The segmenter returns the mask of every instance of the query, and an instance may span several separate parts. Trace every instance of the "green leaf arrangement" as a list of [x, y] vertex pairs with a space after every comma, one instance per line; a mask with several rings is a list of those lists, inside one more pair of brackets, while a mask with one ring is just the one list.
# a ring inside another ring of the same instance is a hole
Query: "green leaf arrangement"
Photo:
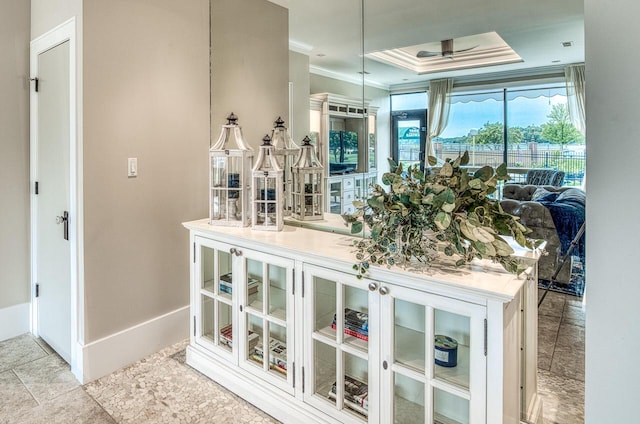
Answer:
[[[520, 274], [528, 267], [512, 255], [514, 251], [501, 236], [505, 235], [512, 236], [521, 246], [533, 249], [539, 246], [543, 241], [526, 238], [530, 230], [518, 222], [519, 218], [504, 212], [499, 201], [488, 197], [496, 191], [498, 182], [509, 180], [505, 163], [496, 168], [484, 166], [471, 175], [462, 167], [469, 163], [469, 156], [467, 152], [454, 160], [448, 159], [436, 173], [426, 175], [417, 168], [409, 167], [404, 173], [402, 166], [389, 159], [391, 171], [383, 175], [382, 182], [391, 188], [388, 192], [380, 185], [375, 185], [366, 202], [354, 202], [356, 212], [342, 216], [353, 234], [362, 233], [364, 224], [368, 229], [368, 236], [354, 241], [358, 263], [353, 266], [359, 279], [366, 274], [371, 264], [389, 266], [408, 264], [413, 258], [429, 265], [443, 255], [454, 258], [456, 266], [463, 266], [475, 258], [488, 259], [499, 263], [509, 272]], [[435, 166], [435, 157], [429, 157], [429, 164]]]

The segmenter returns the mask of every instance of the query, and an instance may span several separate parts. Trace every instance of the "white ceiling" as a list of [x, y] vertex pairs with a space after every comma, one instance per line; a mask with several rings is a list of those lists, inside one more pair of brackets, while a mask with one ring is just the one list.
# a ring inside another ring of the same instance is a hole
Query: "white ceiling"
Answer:
[[[308, 54], [312, 72], [357, 82], [362, 77], [357, 73], [365, 66], [367, 84], [388, 88], [399, 88], [417, 85], [436, 78], [502, 73], [506, 75], [524, 75], [530, 70], [550, 67], [557, 69], [563, 65], [584, 61], [584, 33], [583, 0], [364, 0], [364, 15], [361, 14], [361, 0], [289, 0], [290, 44], [294, 50]], [[431, 43], [438, 45], [442, 39], [466, 37], [492, 31], [496, 32], [524, 61], [518, 63], [459, 70], [442, 70], [422, 75], [363, 57], [360, 51], [367, 53]], [[574, 42], [570, 48], [561, 46], [564, 41]]]

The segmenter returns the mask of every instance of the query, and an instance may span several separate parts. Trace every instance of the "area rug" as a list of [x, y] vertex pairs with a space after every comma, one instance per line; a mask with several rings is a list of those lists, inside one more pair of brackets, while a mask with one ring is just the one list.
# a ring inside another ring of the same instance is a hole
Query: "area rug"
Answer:
[[[562, 283], [556, 282], [551, 286], [550, 291], [558, 292], [575, 296], [582, 297], [584, 293], [585, 285], [584, 265], [578, 256], [572, 256], [572, 269], [571, 278], [569, 283]], [[546, 289], [550, 282], [547, 280], [539, 279], [538, 286], [542, 289]]]

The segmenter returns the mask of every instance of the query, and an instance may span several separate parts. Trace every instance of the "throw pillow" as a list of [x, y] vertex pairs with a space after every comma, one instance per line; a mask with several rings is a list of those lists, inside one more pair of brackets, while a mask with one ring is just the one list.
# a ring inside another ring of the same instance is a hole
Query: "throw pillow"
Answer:
[[559, 195], [559, 193], [553, 192], [551, 192], [541, 187], [536, 189], [536, 191], [532, 194], [531, 199], [532, 201], [536, 201], [540, 202], [543, 201], [552, 202], [556, 200]]
[[586, 197], [585, 192], [577, 188], [571, 188], [562, 192], [557, 198], [557, 202], [564, 203], [576, 203], [580, 204], [584, 206]]

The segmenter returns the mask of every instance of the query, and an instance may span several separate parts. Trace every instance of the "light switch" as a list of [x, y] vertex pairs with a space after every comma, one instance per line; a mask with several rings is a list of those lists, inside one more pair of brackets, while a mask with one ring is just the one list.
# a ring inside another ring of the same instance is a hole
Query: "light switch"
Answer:
[[137, 177], [138, 170], [137, 159], [138, 158], [128, 158], [128, 177]]

